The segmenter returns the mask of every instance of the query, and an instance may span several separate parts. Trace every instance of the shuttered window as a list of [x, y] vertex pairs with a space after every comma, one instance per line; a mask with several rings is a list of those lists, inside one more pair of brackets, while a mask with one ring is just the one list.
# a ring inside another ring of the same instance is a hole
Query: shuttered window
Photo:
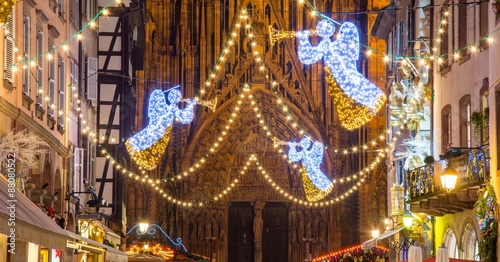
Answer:
[[461, 56], [465, 55], [467, 52], [467, 47], [466, 49], [467, 44], [468, 28], [468, 20], [471, 20], [472, 16], [471, 18], [468, 17], [468, 13], [467, 0], [459, 0], [460, 5], [458, 7], [458, 15], [456, 18], [458, 25], [458, 44], [457, 49], [461, 50]]
[[472, 4], [467, 6], [467, 17], [469, 17], [467, 21], [467, 45], [470, 45], [474, 43], [476, 38], [476, 24], [478, 24], [478, 20], [476, 20], [475, 9], [479, 6], [475, 5], [472, 5]]
[[83, 165], [84, 149], [82, 148], [75, 148], [74, 151], [73, 160], [74, 164], [73, 181], [73, 190], [76, 192], [80, 192], [82, 191], [83, 179]]
[[88, 56], [87, 63], [87, 100], [97, 100], [97, 83], [98, 77], [97, 73], [98, 69], [98, 62], [97, 58], [89, 57]]
[[58, 126], [62, 128], [64, 127], [65, 119], [64, 115], [65, 109], [65, 90], [66, 86], [65, 75], [65, 63], [63, 57], [59, 56], [59, 60], [58, 81], [58, 109], [59, 111]]
[[78, 21], [79, 21], [78, 17], [79, 7], [79, 0], [73, 0], [71, 1], [70, 2], [70, 11], [69, 9], [70, 15], [70, 20], [76, 28], [77, 27], [79, 26]]
[[14, 40], [12, 34], [14, 31], [14, 23], [13, 14], [12, 12], [5, 26], [7, 32], [5, 36], [5, 55], [4, 59], [5, 67], [4, 71], [5, 73], [5, 80], [11, 83], [13, 83], [14, 78], [13, 75], [14, 53]]
[[[435, 24], [437, 24], [436, 32], [440, 48], [440, 54], [444, 54], [443, 61], [439, 69], [443, 69], [448, 67], [449, 63], [450, 56], [447, 55], [449, 51], [448, 51], [451, 44], [452, 37], [450, 37], [452, 29], [451, 25], [450, 27], [451, 22], [449, 18], [449, 16], [444, 15], [445, 10], [442, 10], [438, 16], [437, 15], [436, 21], [441, 21]], [[441, 22], [443, 21], [447, 21], [445, 23]]]
[[[30, 42], [31, 37], [30, 36], [31, 30], [30, 21], [30, 17], [25, 15], [23, 21], [23, 56], [25, 61], [27, 61], [30, 57], [30, 46], [31, 40]], [[29, 65], [27, 65], [23, 67], [23, 71], [22, 75], [23, 79], [23, 93], [30, 97], [31, 93], [30, 78], [30, 70]]]
[[[54, 119], [55, 119], [55, 113], [54, 115], [55, 107], [55, 66], [54, 51], [51, 51], [51, 55], [52, 59], [49, 60], [48, 65], [48, 76], [49, 74], [48, 83], [48, 98], [49, 96], [48, 105], [48, 116]], [[54, 50], [54, 46], [53, 45], [49, 46], [50, 50]]]
[[44, 47], [43, 43], [44, 39], [44, 35], [42, 31], [38, 29], [37, 33], [36, 42], [37, 43], [36, 47], [37, 61], [36, 76], [37, 84], [36, 82], [37, 90], [36, 102], [39, 106], [43, 107], [43, 97], [44, 93], [43, 88], [43, 66], [44, 58], [43, 53]]
[[79, 86], [78, 77], [79, 79], [79, 74], [78, 67], [75, 61], [76, 60], [70, 59], [70, 80], [71, 85], [69, 89], [68, 88], [70, 95], [70, 103], [75, 109], [78, 107], [78, 103], [76, 101], [78, 94]]
[[60, 16], [64, 16], [65, 12], [65, 1], [67, 0], [59, 0], [59, 14]]

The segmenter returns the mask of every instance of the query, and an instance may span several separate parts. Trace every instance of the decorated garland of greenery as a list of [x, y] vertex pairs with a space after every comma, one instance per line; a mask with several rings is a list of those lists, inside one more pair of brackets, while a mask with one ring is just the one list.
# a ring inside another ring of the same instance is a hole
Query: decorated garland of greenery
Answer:
[[498, 232], [498, 223], [495, 217], [496, 198], [493, 186], [489, 182], [486, 186], [478, 191], [479, 198], [474, 206], [474, 212], [477, 216], [482, 238], [479, 244], [479, 248], [478, 252], [482, 260], [486, 262], [492, 262], [497, 261], [496, 247]]

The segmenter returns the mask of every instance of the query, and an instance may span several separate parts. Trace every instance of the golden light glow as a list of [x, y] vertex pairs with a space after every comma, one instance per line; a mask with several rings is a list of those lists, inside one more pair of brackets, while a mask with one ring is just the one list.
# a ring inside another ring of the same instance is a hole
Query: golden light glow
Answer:
[[140, 166], [147, 170], [152, 170], [156, 167], [162, 156], [167, 146], [170, 139], [171, 129], [172, 131], [172, 126], [167, 128], [167, 129], [161, 139], [160, 139], [152, 145], [144, 150], [136, 151], [131, 146], [128, 141], [125, 144], [128, 152], [133, 160]]
[[0, 25], [5, 25], [10, 17], [12, 11], [17, 1], [15, 0], [3, 0], [0, 9]]
[[306, 199], [311, 202], [316, 202], [326, 197], [332, 190], [334, 186], [333, 182], [330, 187], [329, 186], [326, 190], [322, 190], [316, 187], [312, 181], [310, 179], [305, 167], [302, 167], [301, 174], [302, 172], [302, 176], [304, 191], [305, 191]]
[[[329, 93], [332, 98], [338, 117], [340, 124], [348, 130], [352, 130], [356, 129], [370, 121], [376, 113], [366, 106], [355, 103], [353, 99], [348, 96], [342, 91], [333, 77], [329, 69], [325, 66], [326, 75], [326, 79], [329, 89]], [[386, 96], [381, 96], [381, 98], [376, 102], [376, 106], [375, 110], [377, 111], [385, 104], [386, 100]]]

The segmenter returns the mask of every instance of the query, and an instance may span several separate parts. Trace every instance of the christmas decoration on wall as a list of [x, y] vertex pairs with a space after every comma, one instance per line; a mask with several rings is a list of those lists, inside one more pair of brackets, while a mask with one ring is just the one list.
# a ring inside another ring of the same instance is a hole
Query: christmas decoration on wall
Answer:
[[[293, 142], [288, 142], [289, 147], [288, 156], [292, 162], [302, 161], [303, 166], [302, 170], [303, 184], [307, 200], [313, 202], [323, 199], [326, 195], [330, 193], [333, 188], [333, 184], [325, 174], [320, 169], [321, 161], [322, 163], [324, 146], [321, 142], [316, 141], [311, 145], [311, 139], [306, 136], [299, 143]], [[303, 150], [297, 151], [297, 146], [301, 147]]]
[[180, 109], [177, 104], [181, 101], [181, 94], [179, 90], [173, 89], [168, 94], [169, 105], [166, 104], [164, 92], [160, 90], [154, 90], [150, 96], [149, 100], [148, 113], [149, 122], [148, 126], [127, 140], [125, 144], [128, 152], [134, 161], [140, 166], [147, 170], [151, 170], [155, 168], [168, 144], [174, 119], [184, 124], [189, 124], [193, 119], [194, 115], [193, 108], [197, 100], [186, 99], [187, 105], [184, 109]]
[[401, 158], [406, 158], [404, 164], [404, 170], [412, 170], [425, 165], [424, 159], [429, 156], [430, 148], [430, 140], [420, 132], [413, 137], [409, 139], [404, 139], [402, 143], [406, 150], [407, 151], [397, 151], [394, 153], [396, 157]]
[[[301, 62], [308, 65], [323, 59], [334, 80], [327, 81], [329, 85], [329, 90], [336, 90], [331, 86], [336, 84], [352, 101], [348, 107], [342, 104], [335, 104], [336, 107], [344, 108], [361, 107], [355, 111], [362, 112], [361, 116], [353, 116], [349, 118], [342, 118], [345, 122], [341, 122], [341, 125], [350, 130], [357, 128], [372, 119], [386, 101], [386, 97], [384, 93], [356, 70], [356, 61], [359, 57], [359, 37], [357, 29], [355, 25], [349, 22], [343, 23], [340, 28], [337, 39], [332, 42], [331, 38], [335, 31], [335, 27], [329, 21], [323, 20], [318, 23], [315, 33], [322, 38], [317, 46], [312, 46], [309, 37], [312, 33], [308, 30], [296, 32], [296, 36], [300, 41], [298, 55]], [[341, 102], [341, 100], [332, 95], [334, 102]], [[331, 94], [336, 92], [329, 91]]]
[[473, 210], [477, 217], [479, 227], [482, 237], [479, 243], [478, 252], [481, 259], [486, 262], [490, 262], [497, 261], [496, 247], [498, 234], [498, 222], [495, 215], [497, 204], [494, 188], [489, 182], [485, 187], [481, 188], [478, 192], [479, 199], [476, 202]]
[[420, 59], [420, 69], [419, 71], [409, 59], [403, 59], [398, 70], [403, 79], [397, 83], [397, 81], [393, 82], [389, 99], [390, 103], [390, 126], [400, 126], [404, 124], [411, 130], [418, 130], [420, 127], [420, 123], [429, 119], [430, 111], [429, 103], [431, 100], [431, 89], [428, 84], [428, 73], [426, 69], [428, 62], [424, 59]]

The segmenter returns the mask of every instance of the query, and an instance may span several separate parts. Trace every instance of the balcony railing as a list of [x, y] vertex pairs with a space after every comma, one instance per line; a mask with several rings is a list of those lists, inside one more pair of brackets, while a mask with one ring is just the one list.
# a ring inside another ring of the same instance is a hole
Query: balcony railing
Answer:
[[[447, 156], [450, 156], [449, 161], [450, 165], [457, 171], [458, 177], [455, 189], [467, 188], [469, 186], [480, 184], [489, 179], [490, 161], [489, 144], [475, 148], [465, 149], [453, 149], [447, 152]], [[442, 168], [437, 168], [440, 166], [439, 162], [435, 162], [435, 163], [420, 167], [406, 172], [406, 179], [407, 195], [410, 200], [428, 195], [445, 191], [441, 186], [441, 183], [439, 177], [442, 172]]]

